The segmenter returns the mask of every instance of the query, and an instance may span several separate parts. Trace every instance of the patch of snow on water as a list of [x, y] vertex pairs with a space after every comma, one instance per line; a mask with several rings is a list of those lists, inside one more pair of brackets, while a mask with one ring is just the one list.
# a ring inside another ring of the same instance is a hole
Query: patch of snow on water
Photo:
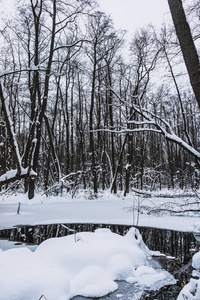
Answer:
[[118, 286], [115, 280], [126, 280], [140, 285], [144, 288], [153, 289], [157, 286], [175, 283], [175, 279], [167, 272], [163, 270], [155, 270], [151, 265], [151, 252], [143, 242], [139, 231], [135, 228], [131, 228], [125, 237], [113, 233], [108, 229], [99, 229], [94, 232], [83, 232], [76, 235], [49, 239], [40, 244], [34, 252], [26, 248], [10, 249], [6, 251], [0, 251], [0, 300], [14, 300], [18, 299], [23, 300], [38, 300], [43, 295], [49, 300], [66, 300], [71, 298], [76, 295], [80, 295], [88, 297], [101, 297], [117, 289]]

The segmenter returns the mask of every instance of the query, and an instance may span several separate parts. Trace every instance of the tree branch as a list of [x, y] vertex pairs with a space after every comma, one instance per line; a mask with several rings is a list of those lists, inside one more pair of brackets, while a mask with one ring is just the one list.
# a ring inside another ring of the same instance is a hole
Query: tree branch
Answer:
[[7, 103], [7, 101], [5, 98], [3, 90], [3, 84], [1, 78], [0, 80], [0, 100], [1, 98], [3, 113], [4, 111], [6, 125], [11, 143], [13, 150], [14, 158], [17, 168], [17, 173], [20, 174], [21, 172], [21, 157], [19, 151], [18, 143], [17, 142], [16, 137], [13, 126], [13, 122], [12, 122], [9, 110]]
[[[116, 92], [112, 90], [113, 92], [120, 101], [120, 102], [129, 107], [130, 107], [145, 119], [146, 119], [146, 124], [155, 126], [156, 129], [152, 128], [146, 128], [128, 129], [128, 132], [145, 131], [151, 131], [159, 133], [163, 135], [166, 139], [167, 140], [171, 141], [177, 144], [194, 156], [199, 162], [200, 160], [200, 152], [199, 152], [193, 147], [184, 141], [174, 133], [169, 123], [165, 120], [160, 117], [158, 117], [152, 113], [149, 112], [144, 110], [144, 109], [133, 104], [131, 104], [123, 100]], [[157, 122], [159, 121], [164, 124], [167, 128], [166, 130], [162, 125]], [[144, 125], [144, 121], [139, 124]], [[132, 122], [131, 120], [127, 123]], [[151, 117], [152, 115], [154, 119]], [[127, 129], [123, 131], [125, 132]], [[150, 114], [151, 116], [148, 115]]]

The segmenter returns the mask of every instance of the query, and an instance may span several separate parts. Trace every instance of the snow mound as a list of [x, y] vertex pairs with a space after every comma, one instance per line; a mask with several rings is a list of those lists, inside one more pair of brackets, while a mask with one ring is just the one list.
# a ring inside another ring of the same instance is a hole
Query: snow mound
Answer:
[[187, 283], [181, 291], [177, 299], [178, 300], [185, 300], [183, 299], [192, 300], [199, 300], [200, 298], [200, 280], [198, 280], [191, 278], [188, 284]]
[[191, 226], [193, 231], [193, 232], [198, 233], [200, 233], [200, 222], [197, 222], [195, 223]]
[[49, 300], [66, 300], [71, 298], [76, 295], [81, 295], [87, 297], [101, 297], [117, 289], [118, 286], [115, 280], [126, 280], [130, 282], [139, 284], [150, 289], [156, 283], [160, 282], [164, 285], [169, 278], [174, 284], [172, 276], [168, 276], [166, 271], [162, 270], [157, 271], [150, 266], [151, 256], [151, 252], [145, 245], [139, 232], [136, 228], [131, 228], [124, 237], [113, 233], [107, 229], [99, 229], [94, 232], [84, 232], [74, 235], [58, 238], [53, 238], [45, 241], [33, 252], [26, 248], [11, 249], [6, 251], [0, 251], [0, 300], [38, 300], [43, 295]]
[[189, 283], [185, 285], [183, 289], [181, 291], [177, 299], [178, 300], [185, 300], [183, 299], [192, 300], [199, 300], [200, 298], [200, 279], [195, 279], [195, 278], [200, 278], [200, 251], [193, 256], [192, 261], [192, 266], [194, 269], [192, 275], [195, 277], [190, 279]]
[[195, 269], [200, 270], [200, 251], [198, 252], [193, 256], [192, 263], [192, 267]]

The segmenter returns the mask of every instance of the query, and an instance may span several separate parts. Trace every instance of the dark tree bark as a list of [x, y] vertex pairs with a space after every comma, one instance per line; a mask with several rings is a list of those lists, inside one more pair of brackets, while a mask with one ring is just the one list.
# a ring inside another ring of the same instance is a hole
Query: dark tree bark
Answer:
[[93, 113], [94, 109], [95, 91], [95, 86], [96, 68], [96, 46], [94, 47], [95, 51], [94, 58], [95, 58], [94, 62], [92, 80], [92, 88], [91, 95], [90, 114], [89, 122], [90, 134], [90, 148], [92, 163], [92, 169], [93, 181], [93, 185], [94, 193], [97, 193], [98, 190], [97, 185], [97, 177], [95, 165], [95, 149], [94, 142], [93, 123]]
[[[110, 129], [113, 130], [114, 130], [113, 112], [113, 106], [112, 108], [113, 102], [113, 93], [111, 89], [109, 91], [108, 99], [109, 111], [110, 125]], [[114, 134], [115, 133], [111, 132], [111, 153], [112, 169], [112, 173], [115, 174], [115, 149], [114, 138]], [[108, 70], [108, 78], [109, 86], [112, 86], [111, 73], [110, 67], [108, 62], [107, 68]], [[113, 180], [112, 185], [111, 192], [113, 191], [115, 195], [117, 192], [117, 187], [116, 180]]]
[[[32, 142], [34, 138], [35, 130], [35, 123], [37, 116], [38, 112], [36, 108], [37, 106], [37, 98], [39, 106], [41, 103], [40, 82], [39, 70], [35, 70], [33, 76], [31, 76], [32, 71], [29, 71], [28, 76], [28, 83], [30, 95], [31, 105], [31, 123], [29, 135], [25, 150], [23, 157], [24, 165], [26, 166], [28, 165], [28, 161], [30, 157], [30, 153]], [[31, 9], [34, 19], [34, 65], [37, 66], [39, 65], [39, 45], [41, 25], [40, 22], [43, 7], [43, 3], [41, 0], [40, 3], [34, 4], [32, 0], [31, 1]], [[28, 49], [28, 63], [30, 69], [31, 67], [32, 60], [31, 49], [31, 29], [29, 25], [28, 32], [28, 41], [27, 45]], [[29, 180], [25, 178], [25, 192], [27, 192], [29, 188]]]
[[168, 0], [168, 2], [172, 17], [177, 36], [180, 44], [181, 49], [184, 59], [187, 70], [190, 80], [191, 85], [195, 95], [197, 101], [200, 109], [200, 64], [199, 59], [192, 36], [190, 28], [188, 23], [186, 17], [182, 3], [182, 0]]
[[17, 167], [17, 173], [20, 174], [21, 172], [21, 158], [19, 154], [19, 151], [17, 142], [15, 136], [14, 128], [13, 127], [13, 123], [10, 116], [10, 112], [8, 110], [8, 106], [7, 108], [5, 97], [4, 97], [2, 84], [0, 81], [0, 98], [2, 106], [2, 111], [4, 112], [5, 120], [6, 125], [8, 133], [13, 151], [13, 155], [15, 163]]
[[[40, 111], [37, 124], [37, 131], [36, 135], [37, 141], [36, 147], [34, 155], [33, 166], [34, 170], [37, 170], [38, 167], [39, 155], [41, 141], [42, 127], [44, 117], [47, 105], [48, 96], [49, 90], [49, 84], [51, 69], [53, 57], [54, 49], [55, 36], [56, 26], [56, 0], [53, 1], [52, 23], [52, 29], [50, 46], [48, 63], [47, 64], [47, 68], [45, 76], [44, 91], [44, 93]], [[30, 178], [28, 196], [31, 200], [34, 196], [35, 184], [35, 180]]]

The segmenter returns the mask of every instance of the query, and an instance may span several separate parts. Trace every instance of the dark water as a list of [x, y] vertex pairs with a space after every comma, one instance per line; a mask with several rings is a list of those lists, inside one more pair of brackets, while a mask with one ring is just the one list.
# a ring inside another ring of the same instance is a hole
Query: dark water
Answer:
[[[168, 259], [160, 257], [155, 258], [161, 266], [163, 268], [170, 272], [177, 280], [177, 285], [166, 286], [155, 292], [144, 291], [143, 292], [139, 286], [122, 281], [118, 282], [118, 290], [106, 296], [99, 298], [87, 298], [80, 296], [73, 297], [73, 300], [99, 299], [106, 300], [113, 300], [117, 299], [124, 300], [134, 299], [133, 294], [141, 295], [140, 300], [144, 299], [171, 300], [176, 299], [183, 285], [188, 282], [191, 276], [192, 269], [191, 266], [191, 259], [193, 254], [190, 250], [195, 248], [195, 240], [193, 234], [190, 232], [182, 232], [164, 229], [141, 227], [137, 227], [141, 234], [145, 243], [151, 251], [159, 251], [167, 255], [175, 257], [175, 259]], [[32, 244], [39, 244], [48, 238], [64, 236], [78, 232], [87, 231], [93, 231], [98, 228], [109, 228], [112, 232], [125, 235], [132, 226], [124, 225], [100, 224], [50, 224], [52, 225], [22, 226], [17, 226], [11, 229], [0, 230], [0, 238], [5, 238], [14, 241]]]
[[[109, 228], [112, 232], [120, 234], [125, 235], [132, 226], [126, 225], [98, 224], [49, 224], [51, 225], [23, 226], [17, 226], [11, 229], [0, 230], [0, 238], [5, 238], [14, 241], [22, 242], [27, 243], [39, 244], [48, 238], [64, 236], [77, 232], [88, 231], [93, 231], [99, 228]], [[151, 250], [155, 251], [159, 251], [168, 255], [174, 256], [179, 259], [181, 263], [187, 263], [191, 258], [190, 248], [194, 248], [195, 244], [195, 240], [193, 234], [190, 232], [182, 232], [178, 231], [155, 228], [143, 227], [137, 227], [141, 234], [145, 243], [149, 248]]]

